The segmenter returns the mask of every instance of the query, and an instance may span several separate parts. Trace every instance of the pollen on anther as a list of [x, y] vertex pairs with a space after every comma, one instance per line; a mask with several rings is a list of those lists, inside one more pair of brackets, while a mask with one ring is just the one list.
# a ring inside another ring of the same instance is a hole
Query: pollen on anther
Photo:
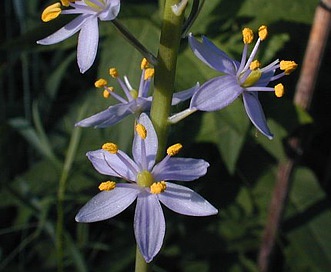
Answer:
[[168, 146], [167, 153], [169, 156], [173, 156], [179, 153], [179, 152], [182, 148], [182, 145], [179, 143], [173, 145], [169, 147]]
[[94, 84], [96, 88], [101, 88], [106, 86], [107, 85], [107, 81], [105, 79], [101, 78], [97, 80], [97, 82], [96, 80]]
[[110, 97], [110, 92], [108, 90], [104, 90], [103, 93], [103, 97], [107, 99], [108, 98]]
[[166, 185], [165, 181], [160, 181], [162, 182], [157, 182], [153, 183], [150, 187], [150, 192], [153, 194], [159, 194], [165, 191], [166, 189]]
[[260, 62], [257, 60], [255, 60], [251, 62], [250, 66], [250, 70], [255, 70], [259, 68], [260, 68]]
[[281, 97], [283, 96], [285, 91], [284, 92], [284, 88], [283, 84], [280, 83], [278, 84], [274, 87], [276, 97], [280, 98]]
[[265, 40], [268, 34], [268, 31], [266, 26], [264, 25], [263, 25], [259, 27], [258, 32], [258, 33], [260, 40], [263, 40], [261, 41]]
[[244, 28], [242, 31], [243, 40], [244, 44], [248, 44], [252, 43], [253, 39], [254, 39], [254, 35], [252, 30], [249, 28]]
[[112, 190], [116, 187], [116, 183], [113, 181], [105, 181], [107, 182], [102, 182], [98, 187], [100, 191], [108, 191]]
[[68, 7], [71, 2], [75, 2], [77, 0], [60, 0], [63, 6]]
[[61, 13], [61, 5], [60, 3], [56, 3], [51, 5], [47, 7], [46, 7], [42, 13], [41, 18], [43, 22], [47, 22], [52, 20], [58, 17]]
[[148, 68], [145, 70], [144, 79], [145, 80], [147, 80], [154, 76], [154, 74], [155, 70], [152, 68]]
[[143, 58], [141, 62], [141, 70], [146, 69], [149, 67], [149, 63], [146, 58]]
[[112, 154], [116, 154], [118, 151], [118, 146], [116, 144], [112, 143], [106, 143], [102, 145], [102, 149], [111, 153]]
[[147, 135], [147, 131], [145, 127], [141, 124], [137, 124], [135, 128], [137, 133], [142, 139], [146, 139]]
[[112, 78], [117, 78], [118, 76], [118, 72], [116, 68], [110, 68], [109, 71], [110, 76], [114, 77]]
[[282, 60], [281, 62], [280, 60], [280, 69], [284, 71], [285, 75], [289, 75], [291, 73], [296, 69], [298, 65], [293, 61], [286, 61]]

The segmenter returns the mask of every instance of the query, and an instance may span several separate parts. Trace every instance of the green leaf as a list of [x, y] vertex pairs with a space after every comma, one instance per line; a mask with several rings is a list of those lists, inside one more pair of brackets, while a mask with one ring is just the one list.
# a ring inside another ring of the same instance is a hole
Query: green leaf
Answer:
[[[255, 137], [256, 141], [268, 152], [276, 159], [280, 161], [287, 159], [286, 153], [285, 153], [282, 140], [287, 136], [287, 133], [285, 129], [280, 125], [270, 118], [268, 121], [268, 125], [271, 131], [274, 135], [274, 137], [271, 141], [267, 138], [260, 134]], [[253, 129], [253, 132], [256, 133], [256, 129]]]
[[14, 118], [9, 121], [10, 125], [14, 128], [25, 138], [27, 142], [33, 146], [40, 154], [47, 158], [51, 161], [56, 165], [60, 164], [59, 163], [55, 157], [51, 147], [45, 137], [46, 137], [45, 134], [39, 135], [38, 133], [31, 125], [26, 119], [20, 118]]
[[267, 0], [251, 0], [249, 1], [245, 1], [238, 16], [249, 17], [253, 17], [258, 24], [264, 23], [265, 24], [269, 24], [276, 21], [282, 20], [310, 24], [313, 18], [315, 8], [316, 8], [317, 1], [313, 0], [306, 0], [304, 3], [300, 0], [285, 1], [281, 0], [275, 0], [271, 3]]
[[309, 169], [303, 168], [298, 168], [293, 175], [293, 182], [292, 189], [289, 196], [289, 204], [287, 220], [287, 228], [289, 229], [286, 234], [289, 244], [285, 251], [288, 260], [288, 264], [292, 271], [328, 271], [331, 266], [331, 216], [330, 218], [331, 205], [313, 173]]
[[245, 112], [244, 108], [240, 99], [238, 99], [227, 107], [217, 112], [206, 113], [203, 115], [201, 128], [197, 137], [197, 140], [202, 141], [209, 141], [214, 143], [217, 145], [225, 163], [230, 173], [234, 173], [236, 164], [246, 137], [249, 126], [249, 120]]

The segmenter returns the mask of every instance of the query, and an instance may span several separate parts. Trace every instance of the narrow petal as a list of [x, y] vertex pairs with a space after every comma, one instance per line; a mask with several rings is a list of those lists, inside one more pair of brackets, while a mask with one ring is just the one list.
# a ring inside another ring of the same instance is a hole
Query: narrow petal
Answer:
[[219, 49], [210, 41], [205, 37], [203, 37], [202, 44], [198, 41], [190, 34], [188, 38], [189, 43], [192, 50], [195, 55], [208, 66], [218, 71], [226, 74], [235, 75], [237, 66], [239, 66], [239, 62], [238, 64], [233, 60], [225, 53]]
[[99, 37], [98, 20], [97, 16], [91, 16], [82, 27], [79, 36], [77, 50], [77, 60], [80, 71], [82, 73], [86, 72], [92, 65], [96, 57], [98, 46]]
[[[142, 124], [146, 129], [147, 131], [147, 136], [145, 140], [142, 140], [139, 135], [135, 133], [132, 150], [133, 157], [135, 161], [137, 163], [145, 161], [147, 162], [147, 168], [149, 168], [145, 170], [150, 170], [153, 166], [155, 162], [156, 155], [158, 146], [158, 142], [156, 133], [152, 123], [147, 114], [143, 113], [142, 113], [138, 119], [138, 123]], [[143, 157], [145, 153], [146, 158], [141, 158]], [[142, 151], [142, 149], [143, 148], [146, 150]], [[142, 141], [144, 141], [144, 144], [142, 144]]]
[[120, 177], [126, 180], [135, 181], [138, 171], [138, 167], [133, 160], [129, 157], [123, 152], [119, 150], [120, 155], [125, 161], [119, 158], [118, 154], [112, 154], [105, 150], [99, 149], [99, 150], [87, 152], [87, 156], [89, 160], [90, 160], [94, 167], [99, 173], [107, 175], [116, 177]]
[[199, 89], [193, 96], [191, 102], [190, 108], [195, 108], [202, 111], [213, 111], [222, 109], [230, 104], [241, 94], [243, 90], [241, 86], [237, 82], [236, 78], [232, 76], [222, 76], [211, 79], [203, 84]]
[[82, 120], [74, 125], [82, 127], [87, 127], [104, 128], [115, 124], [119, 122], [128, 115], [132, 113], [130, 108], [131, 108], [130, 102], [126, 104], [122, 103], [112, 106], [105, 110], [92, 116]]
[[152, 260], [160, 250], [162, 245], [165, 233], [165, 221], [162, 209], [157, 197], [155, 194], [151, 194], [145, 191], [138, 196], [136, 210], [135, 209], [134, 227], [134, 231], [137, 243], [140, 251], [144, 258], [147, 263], [151, 262]]
[[94, 197], [82, 207], [74, 219], [78, 222], [93, 222], [105, 220], [115, 216], [120, 213], [128, 207], [137, 197], [140, 191], [139, 187], [135, 185], [131, 184], [117, 184], [113, 190], [109, 191], [103, 191], [98, 194]]
[[47, 45], [58, 43], [68, 38], [73, 35], [80, 30], [86, 21], [91, 15], [82, 15], [77, 17], [69, 23], [54, 33], [47, 37], [41, 40], [37, 41], [38, 44]]
[[217, 214], [218, 210], [209, 203], [209, 202], [189, 188], [179, 185], [167, 182], [166, 184], [167, 186], [166, 190], [162, 193], [158, 195], [159, 200], [167, 207], [172, 210], [178, 213], [186, 215], [197, 216], [207, 216]]
[[195, 86], [189, 89], [179, 92], [174, 93], [173, 96], [172, 101], [172, 105], [176, 105], [181, 102], [186, 101], [186, 100], [191, 98], [193, 95], [198, 89], [200, 85], [198, 82]]
[[271, 140], [273, 138], [273, 134], [270, 131], [267, 125], [266, 119], [261, 105], [258, 98], [258, 93], [256, 92], [246, 92], [246, 90], [243, 94], [244, 105], [246, 110], [246, 112], [249, 117], [251, 121], [254, 125], [260, 132]]
[[189, 181], [194, 180], [206, 174], [209, 163], [201, 159], [181, 158], [172, 158], [172, 157], [166, 160], [163, 160], [153, 168], [153, 175], [156, 180], [168, 180], [185, 181]]

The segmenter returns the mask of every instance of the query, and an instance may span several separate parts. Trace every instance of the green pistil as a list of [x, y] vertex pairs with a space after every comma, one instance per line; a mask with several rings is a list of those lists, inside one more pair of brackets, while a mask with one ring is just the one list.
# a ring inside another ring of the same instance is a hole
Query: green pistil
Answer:
[[154, 179], [152, 175], [149, 171], [145, 170], [141, 171], [143, 172], [138, 173], [137, 178], [137, 184], [142, 187], [149, 187], [154, 183]]
[[252, 71], [251, 72], [247, 78], [241, 85], [241, 87], [245, 88], [253, 86], [261, 77], [262, 74], [260, 70], [261, 69], [257, 69]]
[[138, 95], [138, 91], [134, 89], [130, 90], [130, 93], [133, 99], [137, 99]]
[[[103, 9], [98, 5], [97, 5], [91, 1], [89, 0], [85, 0], [84, 2], [93, 9], [97, 11], [101, 11]], [[102, 5], [106, 5], [105, 4], [104, 0], [100, 0], [97, 2], [101, 2]]]

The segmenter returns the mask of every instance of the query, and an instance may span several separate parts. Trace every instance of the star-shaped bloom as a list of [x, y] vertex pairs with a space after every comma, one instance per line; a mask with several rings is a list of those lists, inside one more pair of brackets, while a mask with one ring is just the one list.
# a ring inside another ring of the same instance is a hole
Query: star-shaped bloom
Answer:
[[94, 222], [112, 218], [127, 208], [133, 201], [137, 200], [134, 218], [134, 232], [139, 249], [147, 263], [154, 258], [161, 248], [165, 233], [165, 220], [160, 202], [170, 209], [181, 214], [195, 216], [204, 216], [215, 215], [218, 211], [210, 203], [192, 190], [184, 186], [168, 182], [168, 180], [185, 181], [194, 180], [206, 174], [209, 164], [202, 159], [182, 158], [174, 158], [181, 148], [181, 144], [176, 144], [168, 148], [166, 157], [156, 164], [156, 158], [158, 143], [156, 133], [150, 120], [146, 114], [142, 113], [138, 119], [132, 148], [133, 160], [113, 143], [104, 144], [102, 149], [86, 153], [88, 158], [99, 173], [124, 179], [128, 183], [117, 183], [110, 181], [101, 183], [99, 187], [102, 191], [91, 199], [76, 215], [76, 222]]
[[[197, 110], [206, 111], [214, 111], [222, 109], [231, 103], [242, 94], [246, 112], [251, 121], [259, 131], [270, 139], [273, 137], [267, 125], [266, 119], [261, 105], [258, 98], [258, 91], [273, 91], [277, 97], [281, 97], [284, 92], [284, 88], [282, 84], [278, 84], [274, 87], [266, 87], [269, 83], [291, 73], [298, 65], [293, 61], [282, 61], [276, 60], [264, 67], [260, 69], [260, 62], [254, 59], [257, 53], [260, 44], [267, 36], [267, 27], [262, 25], [259, 29], [259, 37], [249, 57], [247, 58], [248, 45], [253, 42], [253, 31], [247, 27], [243, 31], [243, 37], [244, 47], [241, 62], [232, 59], [224, 52], [219, 49], [209, 40], [205, 37], [202, 38], [202, 42], [197, 41], [190, 33], [189, 38], [189, 43], [195, 55], [202, 61], [210, 67], [226, 75], [213, 78], [204, 83], [196, 93], [192, 97], [189, 109], [186, 110], [170, 118], [173, 123], [179, 120]], [[277, 68], [283, 71], [276, 75], [274, 74]]]
[[62, 14], [80, 14], [79, 16], [51, 35], [41, 40], [37, 41], [38, 44], [49, 45], [60, 42], [70, 37], [80, 30], [78, 39], [77, 54], [77, 60], [81, 73], [86, 72], [92, 65], [96, 57], [98, 46], [99, 37], [98, 20], [105, 21], [109, 21], [116, 18], [120, 10], [120, 0], [61, 0], [62, 5], [65, 7], [70, 7], [72, 8], [61, 10], [61, 3], [56, 3], [47, 7], [42, 14], [42, 20], [46, 22], [52, 20]]
[[[77, 123], [75, 126], [88, 127], [92, 126], [98, 128], [102, 128], [114, 125], [130, 114], [134, 114], [138, 116], [143, 112], [150, 111], [152, 100], [152, 96], [148, 96], [151, 81], [154, 74], [154, 69], [149, 67], [148, 61], [144, 58], [141, 64], [142, 73], [138, 90], [134, 89], [125, 75], [123, 81], [115, 68], [110, 68], [109, 73], [114, 79], [115, 77], [123, 90], [126, 97], [126, 99], [120, 96], [115, 92], [113, 87], [109, 87], [107, 81], [102, 78], [95, 82], [95, 87], [100, 87], [104, 89], [103, 93], [105, 98], [112, 96], [121, 103], [111, 106], [105, 110], [100, 112]], [[199, 85], [197, 85], [187, 90], [175, 93], [173, 94], [172, 105], [175, 105], [192, 97], [193, 93], [197, 90]]]

